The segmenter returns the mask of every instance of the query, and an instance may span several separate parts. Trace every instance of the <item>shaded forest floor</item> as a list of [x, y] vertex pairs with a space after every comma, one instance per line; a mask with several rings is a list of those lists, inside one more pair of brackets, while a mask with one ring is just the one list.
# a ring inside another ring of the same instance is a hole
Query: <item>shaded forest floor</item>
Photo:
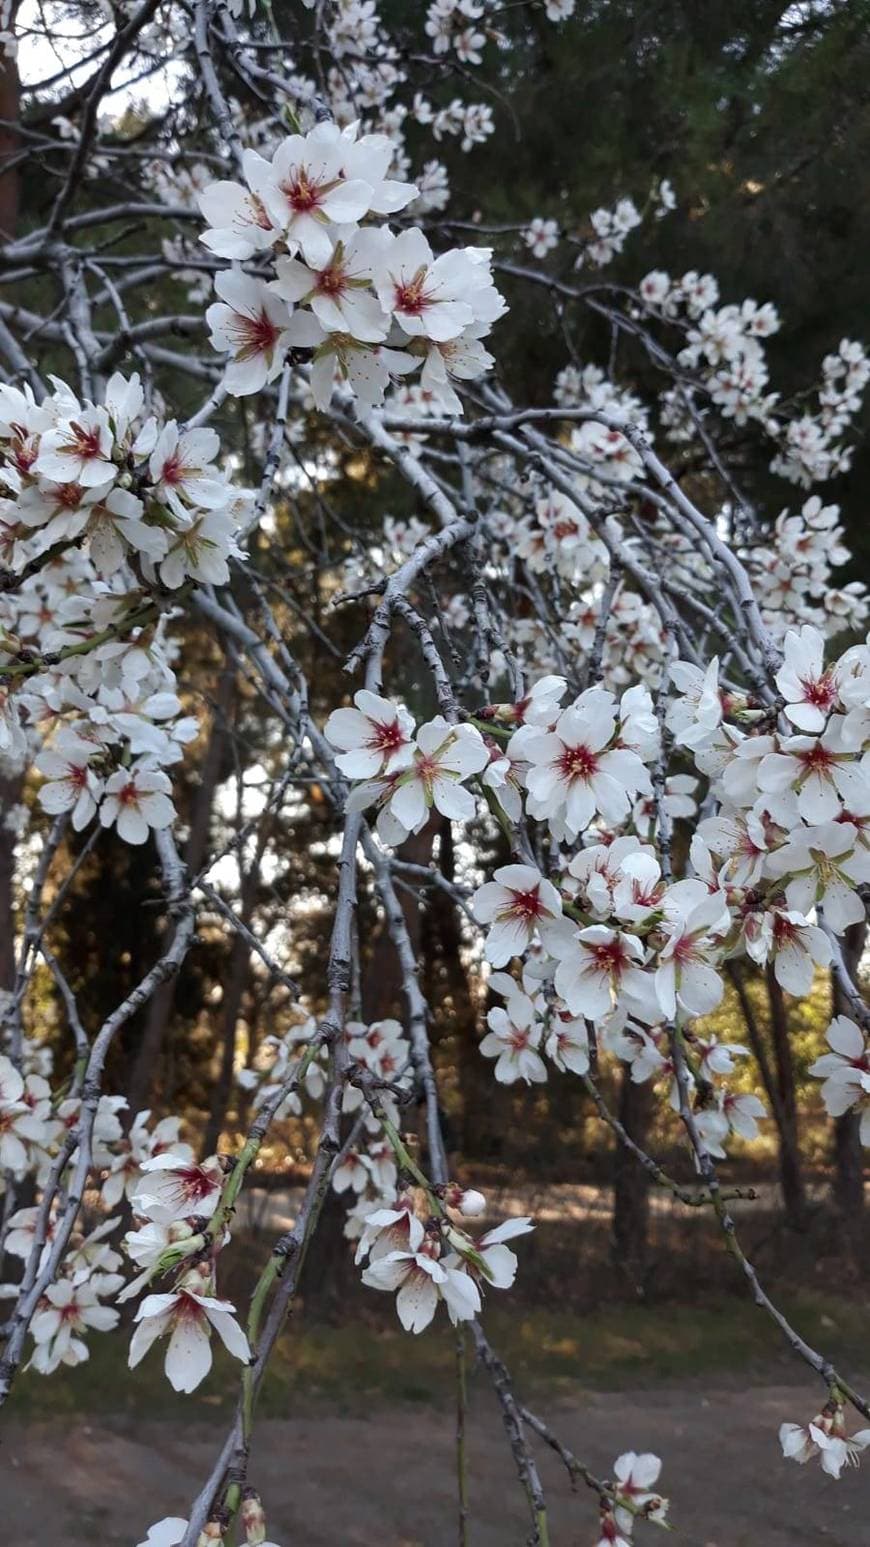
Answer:
[[[799, 1386], [754, 1385], [745, 1390], [717, 1386], [586, 1394], [548, 1406], [547, 1418], [600, 1475], [606, 1475], [615, 1455], [628, 1445], [654, 1449], [665, 1457], [664, 1483], [672, 1494], [675, 1531], [660, 1540], [688, 1547], [855, 1547], [870, 1511], [870, 1471], [848, 1473], [838, 1485], [813, 1468], [782, 1463], [776, 1436], [780, 1420], [811, 1411], [818, 1392], [804, 1382]], [[270, 1533], [285, 1547], [452, 1547], [456, 1540], [452, 1418], [448, 1409], [420, 1403], [388, 1408], [378, 1401], [364, 1418], [328, 1410], [321, 1404], [286, 1419], [265, 1419], [258, 1430], [253, 1475], [268, 1504]], [[170, 1421], [94, 1418], [68, 1427], [59, 1420], [40, 1420], [8, 1432], [0, 1465], [4, 1515], [14, 1526], [15, 1547], [131, 1547], [163, 1512], [181, 1512], [210, 1466], [217, 1438], [200, 1416], [188, 1424], [179, 1414]], [[529, 1525], [494, 1401], [479, 1393], [472, 1400], [468, 1441], [472, 1547], [523, 1547]], [[548, 1453], [540, 1461], [549, 1504], [553, 1547], [571, 1547], [596, 1541], [595, 1499], [584, 1488], [574, 1497], [558, 1461]], [[653, 1527], [638, 1531], [644, 1542], [660, 1539]]]
[[[782, 1462], [776, 1432], [781, 1421], [808, 1419], [822, 1400], [821, 1386], [806, 1375], [750, 1303], [730, 1297], [701, 1305], [613, 1306], [587, 1314], [492, 1305], [486, 1320], [494, 1344], [507, 1358], [521, 1392], [599, 1475], [607, 1475], [617, 1454], [626, 1448], [655, 1449], [666, 1460], [662, 1484], [673, 1500], [675, 1532], [660, 1539], [685, 1547], [854, 1547], [870, 1510], [870, 1467], [835, 1484], [814, 1465], [803, 1469]], [[448, 1328], [437, 1326], [414, 1340], [399, 1333], [386, 1296], [368, 1319], [334, 1327], [301, 1315], [290, 1324], [261, 1400], [253, 1474], [270, 1508], [270, 1532], [283, 1547], [454, 1547], [454, 1344]], [[25, 1373], [0, 1429], [0, 1495], [18, 1547], [133, 1547], [156, 1517], [182, 1511], [208, 1470], [236, 1389], [237, 1367], [219, 1351], [211, 1377], [191, 1398], [176, 1397], [166, 1383], [157, 1349], [132, 1376], [125, 1370], [125, 1332], [92, 1338], [90, 1363], [47, 1380]], [[484, 1376], [473, 1370], [470, 1381], [469, 1457], [472, 1506], [471, 1547], [523, 1547], [528, 1529], [498, 1413]], [[801, 1331], [836, 1359], [866, 1347], [866, 1308], [803, 1291], [783, 1306]], [[594, 1499], [583, 1489], [574, 1497], [558, 1461], [545, 1452], [540, 1462], [551, 1505], [553, 1547], [585, 1547], [596, 1540]], [[650, 1527], [641, 1539], [660, 1540]]]

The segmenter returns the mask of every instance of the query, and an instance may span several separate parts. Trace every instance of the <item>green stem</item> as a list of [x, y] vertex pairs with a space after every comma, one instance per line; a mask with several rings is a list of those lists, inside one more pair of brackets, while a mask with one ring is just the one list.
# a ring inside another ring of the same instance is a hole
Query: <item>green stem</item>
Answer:
[[467, 1382], [464, 1329], [460, 1323], [456, 1331], [457, 1418], [456, 1435], [456, 1451], [458, 1502], [458, 1547], [468, 1547], [468, 1481], [466, 1448]]

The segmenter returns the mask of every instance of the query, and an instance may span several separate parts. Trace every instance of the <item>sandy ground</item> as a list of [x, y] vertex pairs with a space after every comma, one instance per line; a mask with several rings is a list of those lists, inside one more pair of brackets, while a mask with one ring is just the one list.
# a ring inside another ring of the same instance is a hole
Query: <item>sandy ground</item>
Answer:
[[[671, 1496], [676, 1531], [661, 1535], [649, 1526], [636, 1532], [639, 1545], [670, 1542], [685, 1547], [857, 1547], [870, 1539], [870, 1464], [834, 1483], [814, 1465], [802, 1468], [780, 1461], [776, 1436], [779, 1422], [811, 1414], [818, 1388], [792, 1386], [736, 1390], [593, 1393], [570, 1405], [542, 1408], [560, 1436], [602, 1476], [619, 1450], [651, 1448], [666, 1458], [662, 1482]], [[327, 1412], [259, 1424], [252, 1477], [268, 1506], [270, 1534], [284, 1547], [456, 1547], [451, 1413], [410, 1404], [355, 1418]], [[217, 1440], [198, 1422], [192, 1426], [108, 1420], [104, 1423], [79, 1421], [70, 1433], [51, 1421], [6, 1430], [0, 1452], [0, 1494], [5, 1539], [21, 1547], [134, 1547], [151, 1521], [179, 1512], [203, 1477]], [[523, 1547], [528, 1528], [497, 1412], [488, 1399], [475, 1402], [470, 1424], [471, 1547]], [[594, 1501], [585, 1489], [573, 1498], [559, 1464], [548, 1452], [540, 1460], [550, 1508], [552, 1547], [590, 1547], [596, 1540]]]

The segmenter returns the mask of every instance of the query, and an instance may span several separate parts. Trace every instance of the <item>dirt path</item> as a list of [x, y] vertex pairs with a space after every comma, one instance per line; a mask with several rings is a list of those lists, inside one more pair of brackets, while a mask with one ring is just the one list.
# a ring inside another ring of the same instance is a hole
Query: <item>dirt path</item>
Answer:
[[[654, 1449], [666, 1459], [663, 1482], [672, 1496], [676, 1531], [660, 1536], [651, 1528], [638, 1532], [639, 1547], [843, 1547], [865, 1543], [870, 1515], [870, 1464], [835, 1483], [817, 1469], [782, 1463], [776, 1437], [779, 1422], [812, 1413], [818, 1387], [764, 1387], [748, 1391], [650, 1391], [589, 1395], [580, 1403], [546, 1409], [558, 1433], [602, 1476], [622, 1448]], [[253, 1475], [269, 1507], [270, 1534], [284, 1547], [455, 1547], [452, 1415], [422, 1406], [408, 1405], [354, 1418], [323, 1413], [260, 1424]], [[52, 1421], [6, 1432], [0, 1452], [0, 1499], [9, 1540], [22, 1547], [134, 1547], [154, 1519], [180, 1512], [203, 1476], [217, 1439], [200, 1424], [75, 1421], [71, 1433]], [[470, 1427], [471, 1547], [524, 1547], [527, 1524], [497, 1412], [488, 1401], [476, 1404]], [[590, 1547], [596, 1540], [594, 1501], [585, 1490], [573, 1500], [559, 1464], [547, 1454], [540, 1461], [550, 1503], [552, 1547]]]

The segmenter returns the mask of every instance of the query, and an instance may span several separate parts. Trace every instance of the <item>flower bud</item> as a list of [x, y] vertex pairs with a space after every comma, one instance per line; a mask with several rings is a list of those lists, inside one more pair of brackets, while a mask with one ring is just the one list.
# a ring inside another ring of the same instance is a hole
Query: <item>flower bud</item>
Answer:
[[253, 1490], [246, 1490], [240, 1511], [240, 1520], [245, 1532], [245, 1543], [250, 1547], [257, 1547], [266, 1540], [266, 1524], [265, 1513], [259, 1495]]
[[453, 1182], [448, 1184], [443, 1188], [442, 1195], [446, 1207], [457, 1210], [467, 1217], [477, 1217], [485, 1212], [486, 1202], [484, 1195], [477, 1191], [469, 1189], [464, 1189], [457, 1183]]
[[203, 1529], [197, 1541], [197, 1547], [223, 1547], [223, 1528], [219, 1522], [213, 1520], [208, 1522]]

